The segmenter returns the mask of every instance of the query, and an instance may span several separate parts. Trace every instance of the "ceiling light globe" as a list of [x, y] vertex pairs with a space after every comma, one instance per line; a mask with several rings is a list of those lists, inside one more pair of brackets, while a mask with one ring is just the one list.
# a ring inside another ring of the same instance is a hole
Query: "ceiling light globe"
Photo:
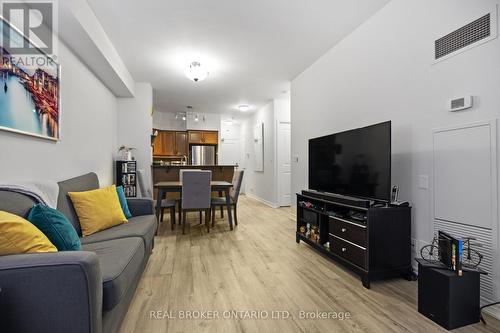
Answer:
[[243, 112], [245, 112], [249, 110], [251, 108], [247, 105], [242, 105], [238, 106], [238, 109]]
[[204, 80], [208, 77], [209, 73], [201, 64], [200, 62], [194, 61], [188, 66], [190, 67], [186, 69], [185, 73], [186, 77], [192, 81], [197, 82], [203, 81]]

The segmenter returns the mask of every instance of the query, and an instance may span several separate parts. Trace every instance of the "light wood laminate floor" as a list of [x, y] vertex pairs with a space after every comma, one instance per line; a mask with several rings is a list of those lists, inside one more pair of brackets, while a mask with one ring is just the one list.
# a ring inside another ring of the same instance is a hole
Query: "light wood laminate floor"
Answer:
[[[273, 209], [243, 195], [239, 204], [239, 224], [234, 231], [230, 231], [226, 219], [222, 220], [218, 211], [216, 226], [207, 235], [205, 227], [198, 224], [198, 213], [189, 214], [190, 227], [184, 236], [178, 226], [175, 231], [171, 231], [168, 213], [157, 237], [154, 250], [123, 324], [120, 332], [343, 332], [447, 332], [417, 312], [417, 283], [399, 279], [373, 283], [370, 290], [363, 288], [358, 277], [317, 253], [304, 243], [295, 244], [295, 224], [291, 217], [289, 208]], [[300, 319], [300, 311], [349, 312], [351, 319]], [[241, 319], [183, 319], [179, 317], [193, 310], [212, 311], [211, 315], [222, 317], [238, 315]], [[244, 319], [250, 315], [269, 316], [281, 314], [273, 311], [287, 311], [291, 316], [286, 319]], [[494, 329], [477, 324], [453, 332], [494, 332]], [[224, 312], [232, 310], [241, 311], [237, 313]], [[262, 311], [257, 314], [245, 311]]]

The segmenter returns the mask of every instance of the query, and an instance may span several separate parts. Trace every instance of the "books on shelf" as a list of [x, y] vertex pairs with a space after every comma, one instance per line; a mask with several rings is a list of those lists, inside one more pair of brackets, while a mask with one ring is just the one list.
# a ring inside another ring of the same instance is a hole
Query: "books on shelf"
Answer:
[[125, 196], [130, 197], [135, 197], [137, 195], [136, 190], [136, 186], [124, 186], [124, 190]]
[[137, 176], [136, 172], [137, 166], [137, 161], [117, 161], [116, 168], [116, 182], [117, 186], [123, 186], [126, 197], [137, 197]]
[[129, 174], [123, 174], [122, 177], [122, 185], [136, 185], [136, 176], [137, 175], [128, 173]]
[[127, 162], [122, 162], [122, 173], [135, 173], [136, 171], [136, 162], [134, 161], [129, 161]]

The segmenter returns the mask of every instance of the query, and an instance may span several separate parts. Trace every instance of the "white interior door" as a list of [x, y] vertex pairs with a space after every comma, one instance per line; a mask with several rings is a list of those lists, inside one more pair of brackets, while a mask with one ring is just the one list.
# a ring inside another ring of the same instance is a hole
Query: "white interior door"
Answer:
[[232, 139], [225, 139], [221, 141], [219, 148], [218, 158], [218, 164], [223, 165], [240, 165], [240, 159], [241, 155], [240, 150], [240, 141]]
[[278, 125], [277, 146], [278, 176], [278, 201], [280, 206], [290, 206], [291, 202], [291, 127], [290, 122], [279, 122]]

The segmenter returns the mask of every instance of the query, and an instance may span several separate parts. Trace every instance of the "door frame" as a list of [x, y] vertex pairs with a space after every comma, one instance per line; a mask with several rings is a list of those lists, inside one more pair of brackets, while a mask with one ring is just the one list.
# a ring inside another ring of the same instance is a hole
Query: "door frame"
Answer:
[[[291, 121], [285, 121], [277, 119], [275, 123], [275, 152], [274, 156], [275, 164], [275, 183], [276, 203], [277, 207], [288, 207], [286, 206], [281, 206], [280, 189], [280, 169], [278, 155], [279, 157], [279, 140], [278, 140], [280, 124], [289, 124], [291, 128]], [[291, 192], [290, 195], [292, 195]], [[291, 206], [291, 201], [290, 204]]]

